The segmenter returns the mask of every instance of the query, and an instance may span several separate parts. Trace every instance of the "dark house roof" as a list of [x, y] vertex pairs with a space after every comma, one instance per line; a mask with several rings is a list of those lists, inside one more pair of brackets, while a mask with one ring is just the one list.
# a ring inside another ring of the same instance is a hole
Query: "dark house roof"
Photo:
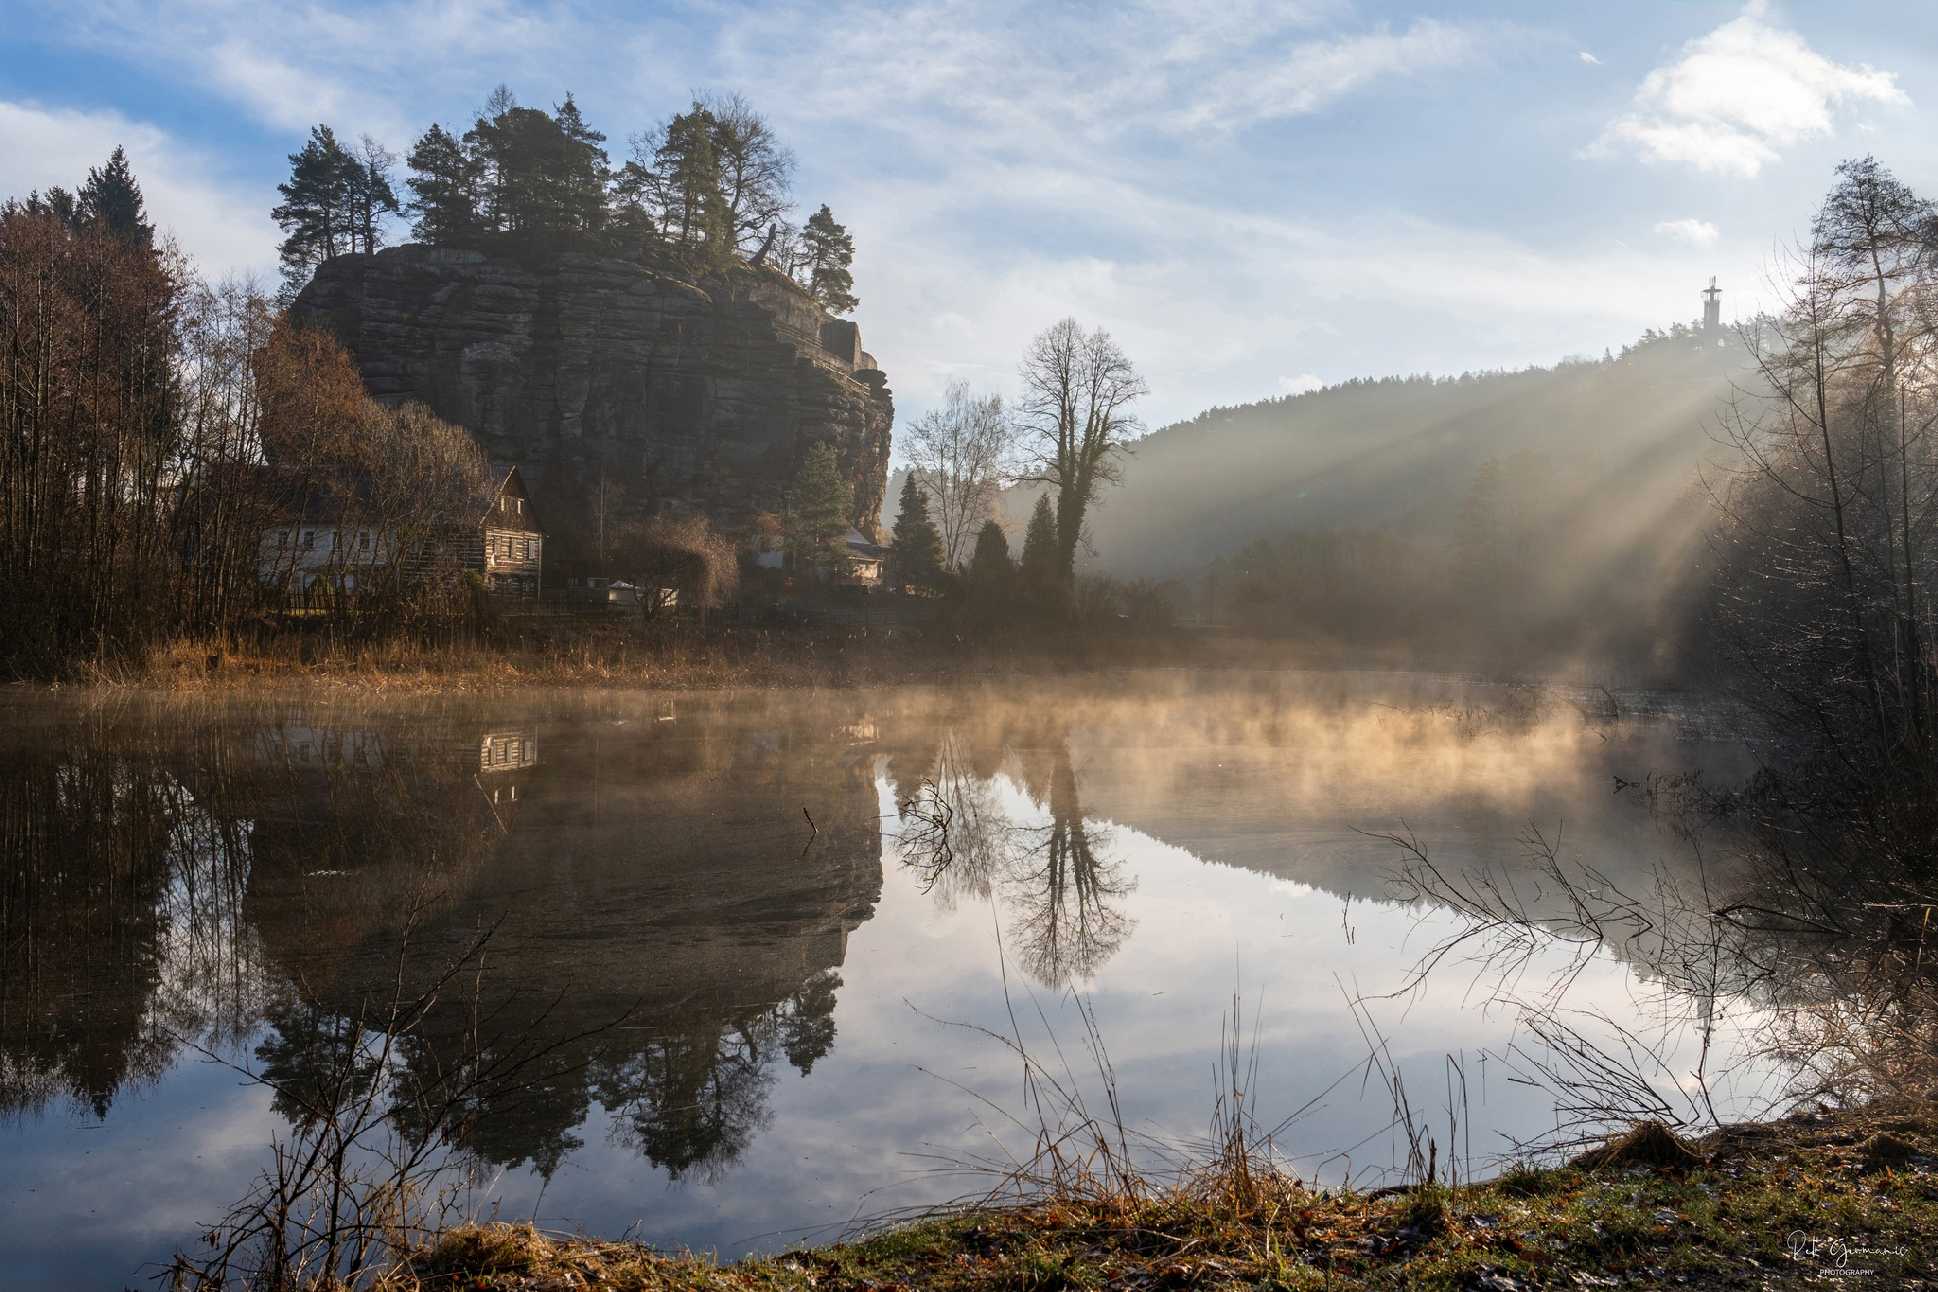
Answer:
[[[493, 528], [534, 534], [542, 537], [545, 532], [539, 522], [519, 466], [494, 461], [491, 465], [492, 491], [480, 510], [480, 522]], [[522, 500], [522, 508], [503, 508], [500, 501]]]
[[[329, 525], [339, 523], [345, 515], [370, 517], [374, 508], [375, 487], [369, 473], [359, 468], [328, 464], [307, 466], [258, 464], [235, 467], [235, 487], [254, 491], [261, 500], [272, 524]], [[494, 464], [472, 502], [479, 523], [502, 529], [543, 535], [517, 467]], [[526, 500], [522, 508], [499, 513], [499, 500], [508, 497]]]
[[243, 468], [243, 486], [255, 489], [269, 511], [273, 524], [329, 525], [338, 523], [347, 514], [369, 514], [375, 492], [368, 473], [358, 469], [338, 466], [311, 466], [263, 465]]

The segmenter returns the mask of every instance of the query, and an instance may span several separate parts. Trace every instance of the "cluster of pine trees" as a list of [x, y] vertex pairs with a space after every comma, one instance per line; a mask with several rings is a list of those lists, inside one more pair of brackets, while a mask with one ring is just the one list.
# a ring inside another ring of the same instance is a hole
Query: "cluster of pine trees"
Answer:
[[581, 246], [704, 275], [744, 262], [772, 268], [796, 281], [834, 315], [853, 312], [853, 239], [824, 204], [798, 226], [792, 222], [794, 158], [765, 119], [738, 95], [701, 95], [683, 112], [629, 138], [629, 156], [615, 165], [604, 134], [590, 126], [570, 93], [550, 111], [520, 104], [507, 87], [499, 86], [463, 131], [433, 123], [408, 151], [401, 193], [392, 179], [398, 158], [367, 135], [353, 148], [322, 123], [290, 160], [291, 174], [272, 213], [285, 235], [281, 250], [286, 297], [300, 290], [320, 263], [340, 253], [374, 251], [385, 242], [389, 218], [407, 216], [416, 241], [438, 246], [472, 246], [509, 236], [526, 246]]

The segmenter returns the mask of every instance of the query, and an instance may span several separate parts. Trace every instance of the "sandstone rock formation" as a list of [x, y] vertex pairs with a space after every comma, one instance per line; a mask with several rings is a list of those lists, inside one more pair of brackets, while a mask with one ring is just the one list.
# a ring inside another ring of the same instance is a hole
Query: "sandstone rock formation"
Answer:
[[801, 290], [768, 271], [745, 270], [698, 285], [622, 260], [573, 252], [533, 256], [412, 245], [327, 261], [291, 307], [297, 322], [330, 328], [356, 358], [370, 393], [387, 402], [418, 401], [473, 432], [491, 458], [519, 465], [538, 498], [540, 514], [569, 550], [602, 480], [623, 490], [624, 515], [696, 509], [730, 532], [745, 533], [757, 513], [780, 511], [785, 489], [809, 445], [831, 442], [853, 488], [856, 526], [878, 535], [894, 406], [885, 379], [851, 321], [831, 319]]

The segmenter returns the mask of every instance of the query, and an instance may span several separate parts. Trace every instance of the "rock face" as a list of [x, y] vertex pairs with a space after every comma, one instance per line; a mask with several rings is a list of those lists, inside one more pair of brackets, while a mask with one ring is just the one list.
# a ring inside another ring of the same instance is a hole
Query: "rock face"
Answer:
[[786, 487], [811, 444], [830, 442], [854, 492], [856, 526], [871, 537], [878, 534], [893, 420], [892, 394], [851, 321], [831, 319], [799, 289], [770, 273], [748, 270], [698, 286], [626, 261], [576, 253], [532, 257], [412, 245], [327, 261], [291, 307], [296, 322], [330, 328], [353, 354], [372, 395], [386, 402], [418, 401], [473, 433], [493, 460], [518, 464], [533, 488], [545, 526], [570, 544], [602, 482], [620, 487], [622, 515], [697, 510], [731, 533], [745, 533], [758, 513], [780, 511]]

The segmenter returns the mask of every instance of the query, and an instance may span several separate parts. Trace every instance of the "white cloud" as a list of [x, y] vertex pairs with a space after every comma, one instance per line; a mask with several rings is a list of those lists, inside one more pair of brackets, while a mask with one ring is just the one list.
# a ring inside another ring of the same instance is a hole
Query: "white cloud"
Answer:
[[1695, 218], [1680, 218], [1657, 222], [1653, 227], [1654, 233], [1695, 246], [1709, 246], [1717, 242], [1721, 236], [1716, 224]]
[[0, 136], [9, 142], [0, 152], [0, 194], [20, 195], [58, 185], [73, 190], [85, 180], [88, 168], [103, 163], [117, 144], [125, 148], [151, 218], [161, 232], [173, 234], [207, 276], [219, 277], [229, 272], [268, 274], [275, 268], [277, 232], [266, 216], [274, 195], [222, 179], [207, 157], [152, 125], [105, 111], [87, 112], [0, 100]]
[[1805, 139], [1831, 135], [1839, 110], [1859, 102], [1901, 106], [1910, 104], [1892, 72], [1834, 62], [1813, 50], [1797, 32], [1772, 24], [1762, 3], [1751, 3], [1739, 17], [1686, 44], [1674, 62], [1650, 71], [1636, 92], [1632, 111], [1609, 122], [1587, 153], [1598, 156], [1622, 148], [1646, 160], [1686, 164], [1707, 172], [1750, 178], [1781, 157], [1781, 151]]
[[1303, 373], [1296, 376], [1281, 376], [1278, 380], [1278, 387], [1283, 393], [1295, 395], [1313, 392], [1324, 388], [1326, 383], [1317, 374]]
[[280, 130], [301, 130], [325, 120], [347, 139], [367, 132], [401, 150], [426, 124], [412, 106], [429, 91], [471, 107], [500, 79], [517, 78], [505, 68], [505, 59], [567, 77], [584, 66], [579, 57], [603, 58], [608, 44], [586, 37], [580, 16], [569, 8], [533, 9], [517, 0], [382, 0], [363, 10], [326, 0], [296, 5], [264, 4], [257, 0], [95, 0], [78, 14], [58, 0], [40, 0], [64, 38], [185, 81], [197, 92], [213, 93], [239, 106], [251, 119]]
[[981, 174], [987, 192], [1007, 195], [1000, 208], [978, 207], [975, 218], [1054, 228], [1103, 210], [1112, 214], [1109, 242], [1132, 250], [1078, 254], [1023, 248], [993, 261], [955, 233], [962, 211], [949, 192], [907, 178], [860, 186], [845, 195], [847, 218], [869, 262], [894, 266], [894, 290], [864, 300], [868, 347], [883, 358], [902, 408], [912, 414], [935, 399], [951, 378], [1009, 392], [1024, 340], [1064, 314], [1109, 328], [1144, 372], [1154, 391], [1144, 410], [1152, 425], [1279, 391], [1288, 350], [1325, 365], [1333, 381], [1346, 375], [1520, 365], [1600, 348], [1681, 314], [1698, 272], [1751, 279], [1757, 262], [1681, 263], [1652, 248], [1540, 249], [1511, 237], [1372, 212], [1342, 227], [1244, 211], [1209, 196], [1194, 198], [1100, 175], [1059, 178], [1050, 168], [994, 165]]
[[1311, 113], [1379, 78], [1404, 76], [1461, 65], [1476, 57], [1485, 44], [1479, 29], [1420, 18], [1400, 34], [1386, 29], [1328, 39], [1298, 42], [1284, 49], [1265, 52], [1262, 57], [1218, 76], [1209, 92], [1182, 115], [1182, 124], [1195, 127], [1239, 124]]
[[1590, 52], [1584, 50], [1577, 53], [1578, 60], [1586, 65], [1595, 66], [1601, 65], [1602, 61], [1599, 57]]

